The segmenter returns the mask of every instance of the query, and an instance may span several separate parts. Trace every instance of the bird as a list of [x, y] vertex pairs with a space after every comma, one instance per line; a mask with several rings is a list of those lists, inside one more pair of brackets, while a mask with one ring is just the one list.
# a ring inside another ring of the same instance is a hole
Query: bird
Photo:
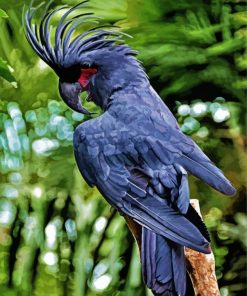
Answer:
[[[39, 22], [33, 21], [41, 5], [34, 7], [30, 4], [23, 17], [26, 38], [37, 55], [54, 70], [59, 79], [59, 93], [64, 102], [73, 110], [87, 116], [87, 120], [80, 124], [74, 131], [73, 143], [75, 159], [80, 172], [89, 186], [96, 187], [109, 204], [141, 230], [139, 238], [143, 279], [146, 285], [155, 295], [166, 296], [184, 296], [186, 292], [186, 269], [184, 251], [184, 246], [206, 254], [211, 253], [209, 233], [202, 220], [190, 204], [190, 196], [188, 174], [192, 174], [225, 195], [234, 195], [236, 190], [220, 169], [211, 161], [191, 138], [183, 134], [173, 114], [153, 88], [143, 67], [137, 56], [137, 52], [131, 49], [122, 39], [127, 35], [114, 26], [104, 25], [95, 25], [90, 29], [76, 34], [81, 25], [98, 22], [97, 16], [88, 12], [81, 13], [81, 10], [89, 5], [88, 1], [84, 1], [72, 7], [64, 6], [54, 9], [46, 6]], [[83, 106], [80, 98], [82, 91], [87, 93], [87, 101], [91, 101], [103, 111], [96, 117]], [[55, 29], [54, 38], [51, 38], [51, 20], [64, 9], [64, 11]]]

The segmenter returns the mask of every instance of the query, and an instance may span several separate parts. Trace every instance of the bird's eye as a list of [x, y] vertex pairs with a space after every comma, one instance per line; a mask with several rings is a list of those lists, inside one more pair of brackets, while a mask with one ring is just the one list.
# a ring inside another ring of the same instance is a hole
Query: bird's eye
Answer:
[[91, 68], [89, 64], [83, 64], [81, 67], [81, 69], [87, 69]]

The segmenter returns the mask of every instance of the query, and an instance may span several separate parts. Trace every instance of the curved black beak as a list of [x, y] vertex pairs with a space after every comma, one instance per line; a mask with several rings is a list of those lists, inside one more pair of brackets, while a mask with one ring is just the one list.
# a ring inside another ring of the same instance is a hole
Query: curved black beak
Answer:
[[86, 115], [90, 115], [93, 114], [83, 107], [80, 98], [80, 93], [84, 90], [80, 84], [79, 82], [72, 83], [64, 82], [63, 83], [60, 79], [59, 84], [59, 91], [62, 98], [67, 105], [72, 109], [77, 112], [82, 113]]

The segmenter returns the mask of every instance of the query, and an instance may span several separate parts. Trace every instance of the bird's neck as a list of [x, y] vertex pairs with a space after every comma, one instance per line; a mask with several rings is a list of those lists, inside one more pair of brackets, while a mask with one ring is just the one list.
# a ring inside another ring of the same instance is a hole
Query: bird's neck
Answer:
[[132, 93], [135, 90], [139, 90], [139, 92], [150, 86], [147, 76], [137, 60], [130, 60], [130, 62], [128, 61], [109, 75], [103, 75], [99, 78], [95, 79], [91, 91], [93, 98], [94, 103], [100, 107], [105, 112], [114, 102], [118, 97], [122, 97], [126, 94]]

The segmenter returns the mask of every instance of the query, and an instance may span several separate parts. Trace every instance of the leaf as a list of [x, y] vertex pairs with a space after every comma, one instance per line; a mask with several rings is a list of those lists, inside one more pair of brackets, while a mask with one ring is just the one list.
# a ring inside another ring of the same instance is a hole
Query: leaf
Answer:
[[8, 65], [6, 61], [4, 61], [0, 56], [0, 76], [9, 82], [12, 83], [16, 82], [16, 81], [13, 75], [12, 75]]
[[8, 18], [8, 16], [6, 12], [4, 10], [0, 9], [0, 17], [3, 18]]

